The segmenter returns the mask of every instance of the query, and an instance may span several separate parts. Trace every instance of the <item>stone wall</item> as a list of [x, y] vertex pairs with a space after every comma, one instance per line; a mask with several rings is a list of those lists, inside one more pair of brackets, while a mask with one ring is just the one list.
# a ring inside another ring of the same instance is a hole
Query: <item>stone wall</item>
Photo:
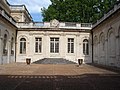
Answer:
[[94, 51], [93, 49], [94, 53], [93, 51], [94, 57], [94, 63], [102, 64], [104, 65], [113, 66], [120, 67], [120, 13], [119, 11], [115, 13], [108, 18], [104, 21], [98, 25], [95, 25], [97, 26], [93, 28], [93, 43], [94, 41], [93, 45]]
[[4, 18], [0, 19], [0, 64], [3, 64], [15, 62], [15, 46], [16, 32], [16, 27], [9, 23], [8, 21], [4, 20]]

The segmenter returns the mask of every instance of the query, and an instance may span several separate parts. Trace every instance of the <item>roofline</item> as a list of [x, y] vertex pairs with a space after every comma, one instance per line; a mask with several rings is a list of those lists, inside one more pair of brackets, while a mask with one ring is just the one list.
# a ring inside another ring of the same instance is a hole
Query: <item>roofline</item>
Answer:
[[17, 26], [12, 23], [3, 16], [0, 14], [0, 18], [1, 17], [4, 19], [17, 29], [18, 29]]
[[[113, 8], [108, 11], [108, 13], [105, 14], [105, 13], [103, 17], [98, 20], [97, 21], [95, 24], [93, 24], [93, 26], [91, 30], [92, 30], [116, 13], [117, 12], [120, 10], [120, 1], [119, 1], [113, 6]], [[110, 14], [109, 14], [110, 13]]]
[[9, 5], [12, 6], [16, 6], [14, 7], [21, 6], [21, 7], [24, 6], [25, 8], [25, 9], [28, 13], [31, 19], [33, 20], [32, 16], [31, 15], [25, 5], [24, 4], [22, 5]]

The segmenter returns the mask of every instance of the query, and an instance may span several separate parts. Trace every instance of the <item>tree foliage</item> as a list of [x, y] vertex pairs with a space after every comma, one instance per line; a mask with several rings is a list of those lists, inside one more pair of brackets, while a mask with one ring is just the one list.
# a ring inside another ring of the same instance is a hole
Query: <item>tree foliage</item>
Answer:
[[98, 19], [105, 13], [115, 4], [117, 0], [51, 0], [52, 4], [47, 8], [49, 9], [43, 8], [42, 7], [42, 11], [43, 21], [49, 21], [53, 19], [56, 19], [60, 21], [67, 22], [73, 22], [88, 23], [92, 23], [96, 21]]

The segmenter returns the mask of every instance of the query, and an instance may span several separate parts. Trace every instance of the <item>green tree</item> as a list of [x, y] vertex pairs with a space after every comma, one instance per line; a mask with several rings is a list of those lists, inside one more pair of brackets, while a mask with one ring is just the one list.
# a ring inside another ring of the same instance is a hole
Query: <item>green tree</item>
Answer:
[[56, 19], [60, 21], [67, 22], [73, 22], [88, 23], [92, 23], [94, 22], [102, 16], [103, 16], [103, 14], [107, 12], [116, 2], [118, 0], [51, 0], [52, 4], [47, 8], [49, 9], [43, 8], [42, 7], [42, 11], [43, 21], [49, 21], [53, 19]]

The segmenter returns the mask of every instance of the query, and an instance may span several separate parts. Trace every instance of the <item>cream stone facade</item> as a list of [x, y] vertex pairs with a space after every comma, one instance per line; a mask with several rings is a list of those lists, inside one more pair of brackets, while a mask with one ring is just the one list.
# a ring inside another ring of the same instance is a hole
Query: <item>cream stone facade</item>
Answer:
[[[83, 52], [83, 42], [85, 39], [90, 40], [89, 35], [91, 33], [87, 33], [87, 31], [84, 32], [83, 30], [82, 32], [79, 30], [75, 30], [71, 29], [67, 30], [68, 29], [63, 30], [65, 29], [55, 28], [57, 29], [53, 28], [39, 28], [36, 30], [32, 29], [34, 28], [25, 29], [27, 28], [22, 29], [24, 28], [18, 30], [17, 43], [17, 60], [21, 61], [19, 62], [24, 62], [26, 57], [31, 57], [33, 62], [40, 59], [47, 58], [62, 58], [75, 62], [77, 62], [77, 59], [81, 58], [84, 59], [85, 62], [89, 62], [90, 64], [91, 60], [91, 50], [90, 45], [91, 45], [89, 42], [89, 53], [88, 55], [84, 55]], [[51, 41], [50, 39], [52, 38], [57, 38], [60, 40], [58, 41], [59, 47], [58, 45], [59, 50], [56, 54], [56, 52], [51, 52]], [[22, 54], [18, 53], [21, 51], [19, 51], [20, 43], [19, 43], [21, 38], [25, 38], [26, 40], [26, 54]], [[35, 38], [41, 38], [42, 43], [41, 46], [41, 52], [39, 53], [37, 52], [36, 54], [35, 49], [35, 45], [36, 41]], [[73, 45], [74, 45], [73, 48], [74, 51], [72, 52], [68, 52], [68, 39], [72, 39], [74, 40]]]
[[15, 20], [9, 15], [10, 13], [10, 11], [9, 6], [6, 1], [1, 1], [0, 4], [0, 64], [9, 63], [15, 62], [15, 52], [16, 54], [15, 49], [16, 34], [17, 27], [16, 26]]
[[26, 5], [11, 5], [5, 0], [1, 0], [0, 5], [0, 58], [0, 64], [3, 64], [15, 62], [26, 62], [26, 58], [31, 58], [32, 62], [46, 58], [62, 58], [70, 61], [77, 62], [78, 62], [78, 59], [83, 59], [84, 63], [92, 63], [92, 62], [105, 65], [112, 66], [120, 67], [120, 4], [116, 4], [113, 9], [106, 14], [105, 14], [103, 18], [102, 18], [93, 25], [89, 23], [79, 23], [63, 22], [59, 22], [59, 21], [55, 19], [50, 21], [51, 22], [35, 22], [33, 21], [31, 16], [25, 6]]
[[[91, 55], [92, 57], [91, 48], [91, 40], [89, 36], [90, 36], [90, 31], [92, 27], [92, 25], [88, 23], [77, 23], [63, 22], [59, 22], [59, 21], [55, 19], [50, 21], [51, 22], [42, 22], [44, 23], [37, 22], [33, 22], [32, 18], [28, 11], [24, 5], [10, 5], [6, 0], [2, 0], [0, 5], [1, 9], [1, 20], [0, 25], [1, 41], [0, 45], [1, 44], [0, 48], [2, 51], [0, 54], [0, 63], [2, 64], [14, 62], [26, 62], [26, 58], [30, 57], [32, 61], [32, 62], [45, 58], [61, 58], [75, 62], [78, 62], [78, 59], [83, 59], [84, 61], [84, 63], [91, 63]], [[12, 54], [11, 56], [10, 52], [14, 52], [13, 56]], [[13, 38], [14, 41], [11, 41], [11, 38]], [[11, 22], [15, 20], [15, 22], [13, 23]], [[2, 53], [5, 52], [5, 55]], [[13, 46], [12, 44], [13, 42]], [[11, 48], [12, 46], [12, 50]]]

